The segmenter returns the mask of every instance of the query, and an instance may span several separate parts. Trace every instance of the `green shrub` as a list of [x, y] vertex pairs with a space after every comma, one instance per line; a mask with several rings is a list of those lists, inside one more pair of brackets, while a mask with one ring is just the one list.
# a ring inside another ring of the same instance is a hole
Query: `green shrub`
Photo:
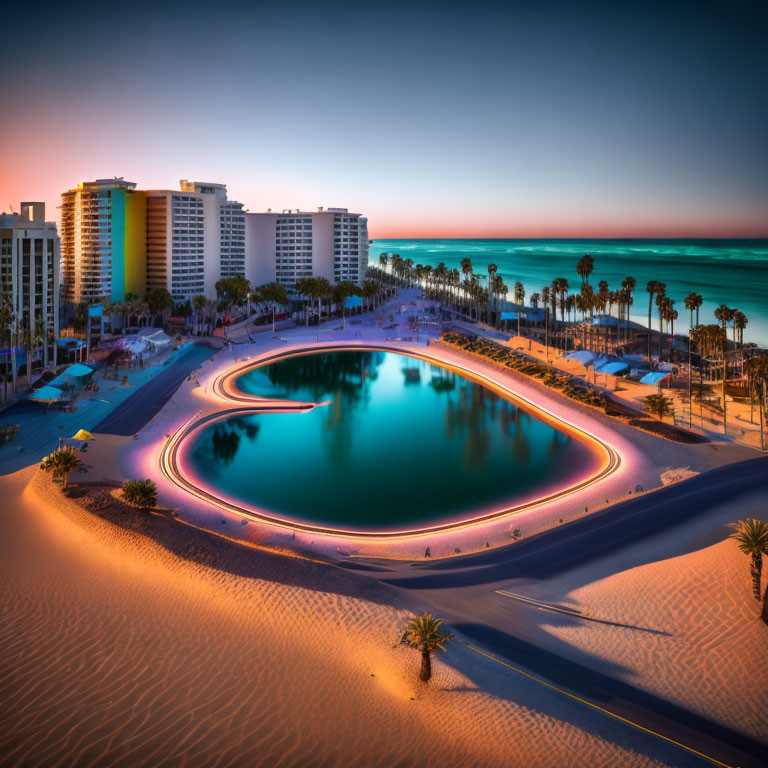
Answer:
[[148, 479], [146, 480], [129, 480], [124, 483], [122, 488], [125, 501], [129, 504], [143, 510], [147, 510], [155, 507], [157, 503], [157, 492], [155, 483]]

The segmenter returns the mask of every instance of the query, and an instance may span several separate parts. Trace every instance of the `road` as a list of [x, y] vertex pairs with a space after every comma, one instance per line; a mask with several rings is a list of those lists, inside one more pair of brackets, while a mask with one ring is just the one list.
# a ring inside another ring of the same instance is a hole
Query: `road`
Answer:
[[135, 434], [148, 422], [152, 419], [172, 396], [187, 376], [200, 365], [202, 361], [213, 354], [215, 348], [204, 342], [198, 342], [190, 346], [185, 350], [163, 370], [118, 406], [91, 431], [99, 433], [127, 436]]
[[755, 767], [768, 765], [768, 746], [625, 682], [617, 675], [598, 671], [577, 659], [580, 653], [569, 647], [567, 657], [539, 647], [540, 619], [536, 615], [537, 607], [523, 604], [496, 592], [515, 579], [547, 579], [671, 529], [742, 494], [768, 488], [768, 457], [764, 456], [707, 472], [681, 483], [636, 498], [503, 549], [431, 562], [403, 563], [388, 561], [364, 560], [349, 562], [346, 566], [414, 595], [434, 609], [457, 631], [484, 650], [638, 724], [713, 757], [729, 766]]

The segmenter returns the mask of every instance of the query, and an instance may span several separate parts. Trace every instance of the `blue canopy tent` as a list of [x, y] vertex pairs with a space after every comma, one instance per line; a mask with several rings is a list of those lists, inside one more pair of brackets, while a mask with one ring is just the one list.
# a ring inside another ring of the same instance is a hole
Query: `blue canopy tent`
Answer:
[[84, 385], [90, 378], [93, 374], [94, 370], [88, 366], [78, 363], [73, 363], [54, 379], [49, 383], [56, 387], [79, 387]]
[[594, 369], [598, 372], [611, 375], [616, 375], [629, 369], [629, 364], [624, 362], [616, 361], [609, 361], [601, 365], [597, 365]]
[[61, 347], [76, 349], [80, 349], [80, 348], [85, 346], [85, 342], [71, 337], [62, 337], [57, 340], [57, 344]]
[[60, 399], [63, 394], [62, 390], [52, 385], [46, 385], [27, 396], [29, 400], [48, 403], [54, 402]]
[[570, 360], [574, 360], [582, 364], [586, 368], [595, 365], [596, 361], [603, 359], [602, 356], [594, 352], [586, 350], [580, 350], [566, 354], [566, 358]]
[[655, 385], [659, 385], [666, 379], [670, 377], [670, 372], [653, 371], [644, 375], [639, 382], [640, 384]]
[[72, 378], [81, 379], [86, 379], [93, 375], [93, 369], [86, 365], [78, 363], [74, 363], [65, 369], [62, 375]]
[[354, 295], [345, 297], [344, 306], [348, 309], [360, 306], [362, 306], [362, 298], [359, 296], [355, 296]]
[[11, 359], [12, 354], [15, 358], [17, 367], [26, 363], [26, 351], [22, 349], [16, 348], [14, 349], [6, 348], [4, 349], [0, 349], [0, 364], [4, 365], [6, 364], [10, 366], [12, 364]]

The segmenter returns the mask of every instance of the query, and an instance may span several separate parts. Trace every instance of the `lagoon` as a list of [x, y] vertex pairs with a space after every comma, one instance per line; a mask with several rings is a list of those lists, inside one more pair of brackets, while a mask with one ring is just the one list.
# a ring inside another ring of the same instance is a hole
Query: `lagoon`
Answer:
[[353, 530], [403, 530], [421, 525], [442, 523], [508, 507], [568, 485], [592, 471], [598, 462], [590, 446], [541, 420], [517, 403], [439, 366], [391, 351], [329, 351], [287, 358], [250, 370], [235, 381], [241, 391], [264, 397], [324, 403], [305, 413], [230, 414], [201, 428], [188, 452], [193, 473], [224, 499], [281, 517]]

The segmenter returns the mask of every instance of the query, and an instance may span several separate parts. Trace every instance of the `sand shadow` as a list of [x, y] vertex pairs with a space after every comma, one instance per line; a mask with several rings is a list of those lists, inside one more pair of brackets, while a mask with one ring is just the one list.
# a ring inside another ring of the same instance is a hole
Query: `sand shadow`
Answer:
[[339, 569], [334, 562], [324, 561], [314, 553], [280, 553], [250, 546], [246, 543], [224, 538], [212, 532], [186, 525], [168, 514], [141, 512], [113, 496], [111, 492], [118, 485], [102, 483], [78, 483], [70, 487], [67, 496], [88, 512], [125, 530], [143, 535], [180, 559], [239, 577], [281, 584], [317, 592], [331, 592], [398, 608], [406, 607], [406, 600], [394, 590], [375, 580]]

